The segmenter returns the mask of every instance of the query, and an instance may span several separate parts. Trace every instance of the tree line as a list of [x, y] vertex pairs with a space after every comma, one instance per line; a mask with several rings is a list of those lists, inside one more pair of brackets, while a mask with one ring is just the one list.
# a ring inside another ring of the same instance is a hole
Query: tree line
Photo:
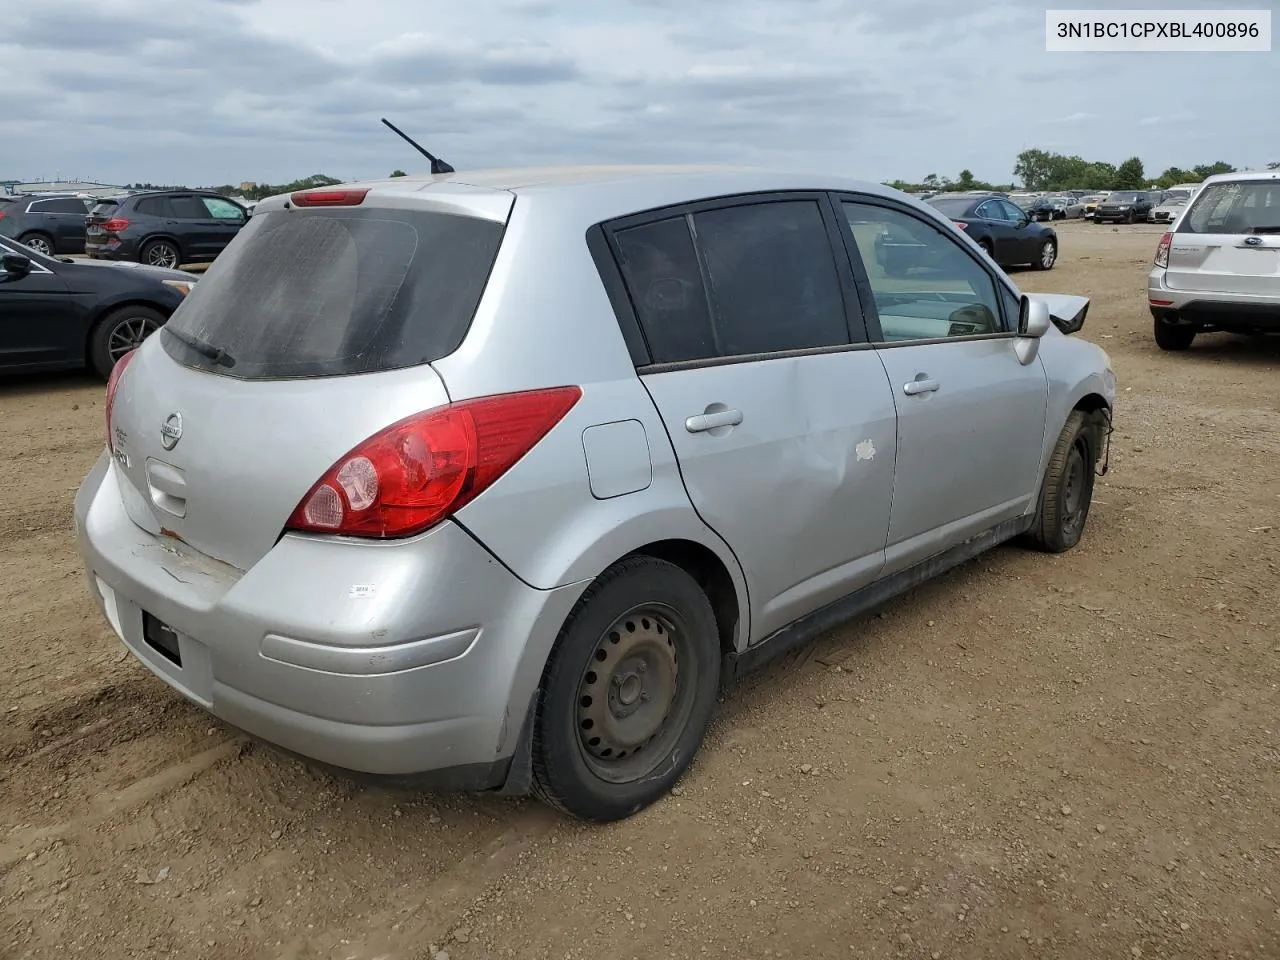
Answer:
[[[1183, 183], [1195, 183], [1215, 174], [1236, 172], [1236, 167], [1222, 160], [1187, 168], [1169, 167], [1157, 176], [1148, 177], [1140, 157], [1130, 157], [1118, 165], [1031, 148], [1018, 154], [1013, 173], [1024, 189], [1039, 191], [1145, 189], [1152, 185], [1164, 189]], [[1016, 184], [993, 184], [977, 180], [967, 168], [956, 179], [931, 173], [918, 184], [899, 180], [889, 181], [886, 185], [906, 192], [992, 190], [1009, 191], [1016, 189]], [[1280, 160], [1266, 165], [1269, 170], [1280, 170]]]

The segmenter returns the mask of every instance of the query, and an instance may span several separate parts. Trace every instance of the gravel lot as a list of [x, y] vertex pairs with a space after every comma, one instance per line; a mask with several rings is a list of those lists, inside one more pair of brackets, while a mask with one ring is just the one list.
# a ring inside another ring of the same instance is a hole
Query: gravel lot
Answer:
[[137, 666], [92, 608], [70, 535], [73, 491], [103, 445], [102, 385], [82, 376], [25, 378], [0, 385], [0, 606], [0, 957], [360, 958], [603, 957], [1125, 957], [1280, 957], [1280, 579], [1280, 344], [1207, 336], [1186, 355], [1161, 354], [1152, 342], [1143, 280], [1160, 228], [1062, 225], [1062, 259], [1051, 273], [1019, 273], [1026, 289], [1090, 294], [1095, 299], [1084, 332], [1112, 354], [1121, 388], [1110, 475], [1099, 483], [1089, 528], [1079, 549], [1055, 558], [1004, 547], [848, 626], [734, 689], [678, 793], [627, 822], [593, 829], [560, 819], [532, 801], [398, 795], [324, 776], [210, 719]]

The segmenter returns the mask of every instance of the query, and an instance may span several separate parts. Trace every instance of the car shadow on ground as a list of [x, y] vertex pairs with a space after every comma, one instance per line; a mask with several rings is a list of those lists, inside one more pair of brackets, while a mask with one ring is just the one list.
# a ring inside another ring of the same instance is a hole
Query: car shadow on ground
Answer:
[[1178, 358], [1189, 361], [1204, 360], [1216, 362], [1227, 362], [1234, 365], [1271, 367], [1280, 364], [1280, 336], [1250, 336], [1225, 333], [1211, 333], [1197, 336], [1191, 347]]
[[43, 394], [53, 394], [69, 390], [76, 390], [81, 388], [105, 390], [105, 382], [87, 369], [75, 369], [56, 373], [40, 372], [16, 372], [0, 377], [0, 397], [37, 397]]

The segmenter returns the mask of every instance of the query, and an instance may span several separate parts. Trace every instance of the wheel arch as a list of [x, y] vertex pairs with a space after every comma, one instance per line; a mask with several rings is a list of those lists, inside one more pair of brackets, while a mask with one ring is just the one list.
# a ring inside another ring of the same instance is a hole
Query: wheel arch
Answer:
[[162, 240], [172, 243], [177, 249], [179, 253], [179, 264], [185, 262], [185, 248], [182, 242], [175, 234], [165, 231], [157, 231], [145, 235], [137, 243], [136, 261], [142, 263], [143, 250], [151, 243]]
[[634, 556], [648, 556], [665, 561], [681, 568], [695, 580], [707, 595], [716, 616], [721, 654], [727, 654], [738, 649], [738, 636], [745, 636], [743, 617], [745, 597], [740, 598], [738, 589], [728, 568], [717, 554], [705, 545], [686, 539], [668, 539], [647, 544], [630, 552], [619, 560]]

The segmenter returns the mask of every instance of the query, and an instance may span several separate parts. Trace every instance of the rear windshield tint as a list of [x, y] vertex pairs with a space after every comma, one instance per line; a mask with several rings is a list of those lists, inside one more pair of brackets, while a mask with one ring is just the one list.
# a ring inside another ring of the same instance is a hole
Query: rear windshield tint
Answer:
[[1183, 216], [1177, 232], [1195, 234], [1249, 234], [1257, 232], [1280, 232], [1280, 179], [1250, 182], [1221, 182], [1208, 185], [1196, 197], [1194, 203]]
[[221, 255], [205, 279], [200, 280], [164, 328], [176, 335], [161, 337], [166, 352], [185, 365], [241, 379], [305, 378], [362, 374], [409, 367], [438, 360], [458, 349], [469, 327], [502, 239], [502, 223], [446, 213], [368, 209], [278, 210], [256, 214]]
[[115, 215], [118, 205], [116, 200], [103, 200], [97, 202], [89, 212], [89, 216], [96, 217], [110, 217]]

